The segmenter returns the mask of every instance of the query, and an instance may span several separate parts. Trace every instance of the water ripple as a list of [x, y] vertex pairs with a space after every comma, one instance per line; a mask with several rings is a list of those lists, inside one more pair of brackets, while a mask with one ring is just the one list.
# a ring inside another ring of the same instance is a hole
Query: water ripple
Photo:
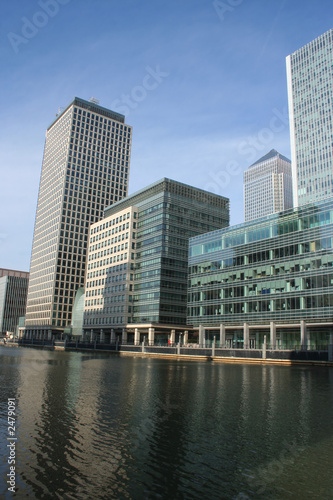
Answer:
[[[329, 499], [333, 497], [331, 470], [333, 443], [330, 433], [333, 403], [331, 370], [301, 369], [237, 365], [220, 365], [134, 358], [117, 358], [105, 355], [87, 355], [76, 353], [41, 352], [27, 349], [13, 351], [1, 359], [0, 375], [10, 383], [1, 387], [0, 411], [5, 415], [7, 398], [16, 396], [18, 401], [17, 430], [17, 474], [18, 498], [28, 496], [37, 498], [156, 499], [221, 499], [270, 498], [279, 500], [297, 498]], [[1, 418], [1, 431], [6, 432], [6, 420]], [[0, 471], [6, 475], [6, 462]]]

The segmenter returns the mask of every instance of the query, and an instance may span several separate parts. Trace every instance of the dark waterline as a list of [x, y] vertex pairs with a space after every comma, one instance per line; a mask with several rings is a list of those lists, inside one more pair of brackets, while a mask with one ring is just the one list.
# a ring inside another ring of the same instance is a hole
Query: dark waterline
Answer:
[[7, 490], [8, 459], [7, 398], [16, 398], [17, 411], [16, 478], [16, 498], [175, 499], [245, 499], [249, 498], [278, 499], [333, 499], [332, 465], [333, 461], [333, 368], [270, 366], [177, 361], [93, 354], [46, 351], [34, 349], [0, 347], [2, 464], [0, 496], [11, 497]]

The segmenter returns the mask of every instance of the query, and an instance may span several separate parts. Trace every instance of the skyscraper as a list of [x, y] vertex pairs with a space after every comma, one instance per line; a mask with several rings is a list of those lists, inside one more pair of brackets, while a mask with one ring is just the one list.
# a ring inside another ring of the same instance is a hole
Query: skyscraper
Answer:
[[295, 206], [311, 203], [333, 196], [333, 174], [332, 151], [333, 140], [332, 129], [333, 101], [333, 89], [332, 85], [333, 77], [333, 28], [287, 57], [287, 75], [292, 161], [294, 200]]
[[244, 197], [245, 221], [248, 221], [288, 209], [293, 206], [291, 161], [273, 149], [267, 154], [250, 166], [244, 173]]
[[98, 335], [102, 329], [105, 336], [114, 340], [115, 331], [121, 334], [135, 325], [153, 324], [174, 325], [186, 325], [187, 303], [188, 243], [189, 237], [229, 226], [229, 199], [165, 178], [129, 196], [105, 210], [103, 220], [91, 225], [86, 277], [84, 330], [90, 335], [91, 331]]
[[9, 331], [16, 334], [16, 330], [19, 323], [19, 318], [25, 314], [25, 309], [26, 305], [29, 274], [27, 272], [4, 269], [0, 269], [0, 333], [4, 334]]
[[72, 308], [76, 292], [84, 283], [87, 242], [90, 224], [102, 218], [104, 208], [127, 196], [132, 128], [125, 124], [125, 116], [100, 106], [96, 100], [86, 101], [75, 97], [67, 107], [58, 114], [47, 130], [45, 144], [37, 207], [32, 252], [25, 324], [27, 333], [31, 335], [61, 332], [71, 323]]

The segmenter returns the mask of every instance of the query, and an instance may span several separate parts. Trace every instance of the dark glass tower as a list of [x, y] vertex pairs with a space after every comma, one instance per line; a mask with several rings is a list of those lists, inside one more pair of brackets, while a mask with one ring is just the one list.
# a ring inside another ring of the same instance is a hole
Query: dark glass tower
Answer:
[[84, 326], [86, 331], [103, 328], [106, 335], [113, 329], [120, 329], [132, 324], [143, 324], [152, 323], [168, 325], [185, 325], [187, 308], [188, 242], [190, 237], [229, 225], [229, 199], [165, 178], [106, 208], [103, 220], [91, 226], [86, 285], [85, 319]]

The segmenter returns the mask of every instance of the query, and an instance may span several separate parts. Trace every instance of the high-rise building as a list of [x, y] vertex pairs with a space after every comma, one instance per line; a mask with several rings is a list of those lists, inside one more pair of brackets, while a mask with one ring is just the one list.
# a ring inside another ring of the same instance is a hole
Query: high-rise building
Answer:
[[106, 208], [103, 220], [92, 225], [90, 229], [89, 249], [86, 278], [84, 330], [99, 335], [102, 328], [105, 339], [124, 333], [127, 340], [127, 330], [134, 325], [152, 324], [175, 325], [186, 325], [187, 303], [188, 241], [191, 236], [200, 234], [229, 225], [229, 202], [227, 198], [165, 178]]
[[127, 196], [132, 128], [125, 124], [125, 116], [100, 106], [95, 99], [87, 101], [75, 97], [69, 105], [58, 114], [47, 130], [38, 198], [32, 251], [25, 326], [27, 334], [39, 335], [54, 332], [61, 332], [71, 324], [73, 304], [77, 290], [84, 285], [87, 244], [90, 224], [102, 218], [104, 208]]
[[317, 202], [333, 195], [333, 170], [332, 153], [333, 137], [332, 126], [333, 104], [333, 64], [333, 28], [287, 57], [287, 73], [292, 162], [294, 199], [294, 206]]
[[29, 273], [25, 272], [5, 269], [0, 269], [0, 333], [10, 332], [16, 335], [16, 330], [19, 323], [19, 318], [24, 316], [25, 312], [27, 296]]
[[265, 216], [291, 208], [293, 204], [291, 161], [273, 149], [267, 154], [250, 166], [244, 173], [244, 203], [245, 221], [251, 220]]
[[333, 198], [324, 201], [299, 207], [234, 226], [191, 238], [189, 244], [188, 324], [212, 328], [210, 338], [219, 331], [222, 345], [234, 346], [260, 347], [266, 334], [270, 344], [292, 348], [296, 345], [311, 345], [314, 349], [328, 344], [333, 328]]

